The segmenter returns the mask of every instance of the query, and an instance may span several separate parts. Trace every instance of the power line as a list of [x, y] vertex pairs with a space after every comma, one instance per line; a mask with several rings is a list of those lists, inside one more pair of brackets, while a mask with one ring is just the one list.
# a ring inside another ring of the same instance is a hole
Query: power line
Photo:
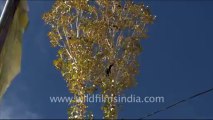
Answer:
[[145, 116], [139, 119], [144, 119], [159, 113], [167, 110], [171, 108], [176, 106], [177, 105], [181, 103], [186, 102], [194, 98], [202, 95], [210, 92], [213, 91], [213, 88], [209, 89], [205, 91], [195, 94], [189, 97], [179, 101], [173, 104], [158, 110], [154, 112], [150, 113]]

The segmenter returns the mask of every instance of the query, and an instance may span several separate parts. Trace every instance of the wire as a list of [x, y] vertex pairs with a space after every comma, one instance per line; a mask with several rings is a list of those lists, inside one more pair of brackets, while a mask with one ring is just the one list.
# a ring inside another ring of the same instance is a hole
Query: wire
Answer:
[[176, 106], [177, 105], [181, 103], [186, 102], [196, 97], [203, 95], [212, 91], [213, 91], [213, 88], [209, 89], [205, 91], [198, 93], [189, 97], [179, 101], [171, 105], [158, 110], [154, 112], [150, 113], [145, 116], [139, 119], [144, 119], [159, 113], [167, 110], [171, 108]]

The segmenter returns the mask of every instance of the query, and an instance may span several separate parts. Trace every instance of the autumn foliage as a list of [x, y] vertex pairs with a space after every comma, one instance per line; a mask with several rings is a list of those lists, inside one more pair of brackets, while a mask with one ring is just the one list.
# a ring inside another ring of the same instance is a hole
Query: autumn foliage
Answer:
[[[60, 71], [64, 79], [66, 80], [68, 89], [78, 100], [76, 99], [71, 102], [71, 106], [68, 112], [70, 119], [77, 118], [77, 119], [92, 118], [93, 114], [87, 115], [87, 106], [84, 100], [85, 94], [93, 94], [95, 90], [100, 90], [102, 95], [106, 98], [116, 96], [122, 93], [126, 89], [136, 84], [135, 76], [138, 72], [138, 63], [136, 59], [142, 50], [141, 43], [140, 41], [147, 37], [147, 25], [152, 23], [155, 17], [151, 15], [150, 10], [142, 3], [135, 3], [130, 0], [123, 1], [115, 0], [57, 0], [53, 5], [51, 10], [43, 15], [43, 18], [46, 23], [51, 26], [51, 30], [48, 34], [52, 46], [58, 48], [57, 59], [53, 61], [54, 66]], [[105, 119], [113, 119], [117, 118], [118, 106], [114, 101], [104, 103], [102, 108]]]

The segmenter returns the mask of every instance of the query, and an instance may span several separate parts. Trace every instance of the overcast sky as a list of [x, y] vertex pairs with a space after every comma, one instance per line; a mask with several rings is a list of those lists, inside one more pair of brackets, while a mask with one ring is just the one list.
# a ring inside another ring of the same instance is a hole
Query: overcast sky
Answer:
[[[212, 72], [213, 66], [213, 58], [212, 54], [213, 50], [212, 24], [213, 18], [212, 10], [213, 12], [213, 1], [205, 0], [206, 1], [193, 0], [189, 1], [183, 0], [179, 1], [175, 0], [171, 1], [165, 0], [160, 2], [156, 0], [153, 0], [144, 2], [151, 7], [153, 14], [157, 15], [157, 19], [153, 25], [149, 27], [149, 38], [142, 42], [144, 50], [139, 59], [141, 66], [140, 73], [137, 77], [138, 85], [131, 89], [126, 91], [126, 95], [133, 94], [144, 97], [147, 96], [165, 96], [165, 103], [152, 103], [144, 104], [134, 103], [122, 104], [119, 113], [119, 118], [139, 118], [149, 113], [169, 105], [193, 94], [213, 87], [213, 76]], [[67, 118], [67, 111], [68, 105], [64, 103], [56, 104], [50, 103], [49, 98], [51, 96], [69, 96], [69, 95], [65, 82], [58, 71], [52, 66], [52, 60], [56, 58], [56, 50], [50, 47], [50, 44], [47, 35], [49, 28], [41, 19], [42, 14], [51, 8], [53, 1], [29, 0], [29, 4], [30, 12], [29, 11], [30, 22], [27, 30], [24, 35], [23, 44], [22, 71], [16, 78], [8, 90], [0, 106], [0, 118]], [[171, 109], [151, 117], [149, 118], [213, 118], [212, 108], [213, 92], [179, 105]], [[100, 108], [100, 104], [92, 104], [91, 108], [94, 112], [96, 118], [102, 118], [102, 113]]]

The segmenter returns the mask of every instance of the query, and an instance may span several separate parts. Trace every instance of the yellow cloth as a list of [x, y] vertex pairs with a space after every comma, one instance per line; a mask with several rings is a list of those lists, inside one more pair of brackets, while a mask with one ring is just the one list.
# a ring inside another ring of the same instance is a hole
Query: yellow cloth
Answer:
[[4, 45], [0, 54], [0, 100], [15, 77], [20, 71], [21, 63], [22, 45], [22, 37], [24, 30], [27, 26], [28, 22], [28, 10], [27, 1], [25, 0], [20, 0], [19, 4], [15, 12], [13, 20], [8, 32], [7, 35]]

